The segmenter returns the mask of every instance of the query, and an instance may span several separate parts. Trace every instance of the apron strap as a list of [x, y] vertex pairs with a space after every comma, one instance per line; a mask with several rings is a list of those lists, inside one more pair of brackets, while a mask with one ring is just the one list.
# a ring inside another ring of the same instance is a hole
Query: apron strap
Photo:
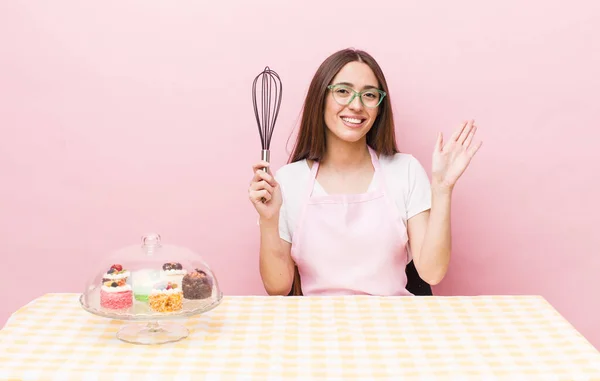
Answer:
[[[294, 235], [298, 231], [304, 219], [304, 215], [305, 215], [314, 186], [319, 165], [319, 161], [314, 161], [311, 170], [308, 183], [302, 198], [300, 212], [294, 228]], [[297, 243], [297, 242], [292, 236], [292, 249], [294, 249]], [[306, 164], [308, 165], [308, 160], [306, 160]]]
[[319, 162], [314, 160], [311, 170], [309, 178], [308, 185], [305, 192], [304, 199], [305, 202], [309, 199], [313, 191], [316, 180], [316, 176], [318, 171], [319, 166]]

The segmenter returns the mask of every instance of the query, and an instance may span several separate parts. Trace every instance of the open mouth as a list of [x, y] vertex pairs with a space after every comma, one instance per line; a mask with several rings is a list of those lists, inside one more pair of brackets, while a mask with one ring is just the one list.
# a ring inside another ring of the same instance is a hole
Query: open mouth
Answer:
[[365, 123], [366, 119], [361, 117], [350, 117], [342, 116], [341, 119], [345, 125], [349, 127], [354, 128], [360, 127]]

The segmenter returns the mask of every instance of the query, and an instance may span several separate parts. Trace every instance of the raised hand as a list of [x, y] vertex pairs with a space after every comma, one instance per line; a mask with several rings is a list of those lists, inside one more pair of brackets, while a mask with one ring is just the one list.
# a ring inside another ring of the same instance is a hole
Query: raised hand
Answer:
[[[278, 215], [282, 204], [282, 197], [279, 185], [271, 174], [268, 173], [269, 163], [265, 161], [260, 161], [253, 166], [254, 175], [250, 183], [248, 191], [249, 198], [262, 219], [271, 219], [277, 215]], [[267, 172], [263, 171], [263, 168], [267, 168]]]
[[437, 140], [433, 154], [432, 163], [432, 185], [436, 186], [449, 190], [453, 189], [457, 181], [464, 172], [481, 146], [483, 142], [472, 143], [477, 128], [473, 120], [465, 122], [456, 130], [448, 141], [444, 143], [442, 134], [440, 133]]

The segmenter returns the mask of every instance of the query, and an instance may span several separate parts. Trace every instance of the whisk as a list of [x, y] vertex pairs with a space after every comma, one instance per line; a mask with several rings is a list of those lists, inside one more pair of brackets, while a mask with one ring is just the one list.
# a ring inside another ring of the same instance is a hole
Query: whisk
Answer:
[[[262, 146], [261, 159], [267, 162], [270, 162], [270, 144], [274, 128], [279, 112], [282, 96], [282, 84], [278, 74], [267, 66], [264, 70], [256, 76], [253, 82], [252, 89], [252, 96], [255, 114]], [[257, 81], [261, 80], [260, 86], [257, 87]]]

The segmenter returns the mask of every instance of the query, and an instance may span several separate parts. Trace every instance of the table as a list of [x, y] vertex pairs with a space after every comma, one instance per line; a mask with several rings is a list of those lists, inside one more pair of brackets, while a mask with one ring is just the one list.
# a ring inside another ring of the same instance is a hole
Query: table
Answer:
[[600, 353], [571, 326], [544, 298], [536, 296], [416, 297], [296, 297], [226, 296], [220, 306], [210, 312], [184, 321], [191, 335], [182, 341], [156, 346], [127, 344], [117, 339], [115, 333], [125, 322], [104, 319], [88, 313], [80, 308], [77, 294], [46, 294], [14, 313], [0, 333], [0, 380], [8, 380], [247, 380], [377, 380], [381, 379], [408, 380], [600, 380]]

